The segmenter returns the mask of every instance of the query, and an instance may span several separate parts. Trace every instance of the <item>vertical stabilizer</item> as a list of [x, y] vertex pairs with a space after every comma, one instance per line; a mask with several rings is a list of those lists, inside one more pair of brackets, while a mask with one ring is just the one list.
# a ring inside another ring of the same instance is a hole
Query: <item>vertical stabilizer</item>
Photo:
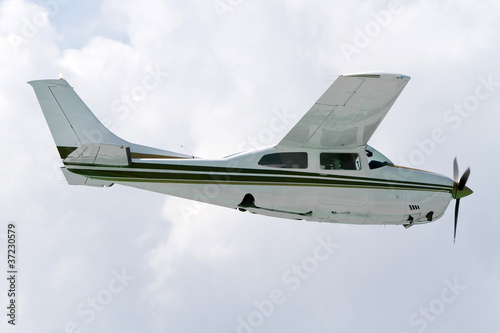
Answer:
[[66, 80], [62, 79], [57, 79], [37, 80], [28, 82], [33, 88], [41, 107], [55, 142], [61, 158], [64, 159], [76, 149], [81, 146], [88, 143], [119, 145], [131, 147], [130, 148], [132, 158], [193, 158], [190, 156], [186, 155], [135, 144], [122, 139], [114, 134], [105, 127], [97, 118], [80, 98]]
[[118, 137], [108, 130], [95, 116], [75, 92], [65, 79], [60, 79], [56, 80], [40, 80], [27, 82], [33, 87], [60, 154], [64, 159], [69, 153], [83, 144], [90, 143], [127, 144], [128, 142]]

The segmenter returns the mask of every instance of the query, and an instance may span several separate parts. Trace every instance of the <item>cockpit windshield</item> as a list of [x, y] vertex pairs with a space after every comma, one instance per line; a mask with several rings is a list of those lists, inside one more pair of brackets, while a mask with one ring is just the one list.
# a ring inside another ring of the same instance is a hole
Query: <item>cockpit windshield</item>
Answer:
[[388, 158], [372, 147], [368, 145], [366, 147], [366, 153], [368, 160], [368, 162], [370, 169], [374, 169], [386, 166], [387, 165], [394, 165]]

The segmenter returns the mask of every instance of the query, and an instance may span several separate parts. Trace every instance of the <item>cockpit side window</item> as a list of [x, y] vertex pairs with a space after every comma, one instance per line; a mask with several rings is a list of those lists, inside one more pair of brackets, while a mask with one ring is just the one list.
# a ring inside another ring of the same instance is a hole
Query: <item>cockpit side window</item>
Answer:
[[366, 148], [366, 153], [368, 161], [369, 167], [371, 169], [375, 169], [388, 165], [394, 165], [389, 159], [379, 152], [372, 147], [368, 146]]
[[359, 157], [358, 153], [320, 153], [320, 168], [326, 170], [359, 170], [361, 169]]
[[307, 153], [303, 152], [284, 152], [282, 153], [274, 153], [265, 155], [259, 160], [258, 164], [264, 166], [278, 168], [293, 168], [304, 169], [308, 167], [308, 157]]

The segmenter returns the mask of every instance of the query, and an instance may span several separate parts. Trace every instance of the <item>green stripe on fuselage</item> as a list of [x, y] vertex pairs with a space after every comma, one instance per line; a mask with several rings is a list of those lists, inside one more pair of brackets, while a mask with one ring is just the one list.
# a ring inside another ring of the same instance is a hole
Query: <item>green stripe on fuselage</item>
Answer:
[[134, 163], [128, 168], [108, 168], [104, 167], [92, 168], [79, 168], [75, 169], [68, 166], [72, 172], [88, 177], [111, 181], [138, 182], [178, 183], [201, 184], [240, 185], [294, 186], [311, 186], [357, 188], [388, 189], [429, 191], [452, 192], [452, 186], [425, 183], [396, 181], [383, 179], [337, 175], [324, 175], [317, 173], [290, 171], [251, 169], [233, 169], [221, 167], [179, 165], [163, 165], [144, 163]]
[[169, 164], [136, 163], [132, 163], [131, 168], [144, 169], [167, 170], [167, 171], [176, 170], [198, 172], [232, 173], [241, 174], [259, 174], [272, 175], [295, 176], [322, 178], [347, 179], [359, 181], [376, 181], [407, 185], [423, 185], [435, 187], [440, 187], [444, 190], [449, 190], [451, 186], [437, 184], [416, 182], [396, 180], [392, 180], [354, 176], [342, 175], [332, 175], [308, 172], [294, 171], [289, 170], [257, 169], [239, 168], [208, 166], [195, 166], [191, 165]]

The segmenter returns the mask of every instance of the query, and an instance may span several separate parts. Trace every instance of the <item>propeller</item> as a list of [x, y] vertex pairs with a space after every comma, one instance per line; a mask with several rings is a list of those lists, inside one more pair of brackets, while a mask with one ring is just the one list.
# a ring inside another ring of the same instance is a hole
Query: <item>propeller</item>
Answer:
[[460, 203], [460, 199], [469, 195], [473, 193], [472, 190], [465, 186], [470, 175], [470, 167], [466, 170], [459, 180], [459, 172], [457, 160], [455, 157], [453, 167], [454, 181], [453, 192], [452, 194], [454, 199], [456, 199], [455, 211], [454, 224], [454, 242], [455, 244], [456, 236], [457, 226], [459, 207]]

